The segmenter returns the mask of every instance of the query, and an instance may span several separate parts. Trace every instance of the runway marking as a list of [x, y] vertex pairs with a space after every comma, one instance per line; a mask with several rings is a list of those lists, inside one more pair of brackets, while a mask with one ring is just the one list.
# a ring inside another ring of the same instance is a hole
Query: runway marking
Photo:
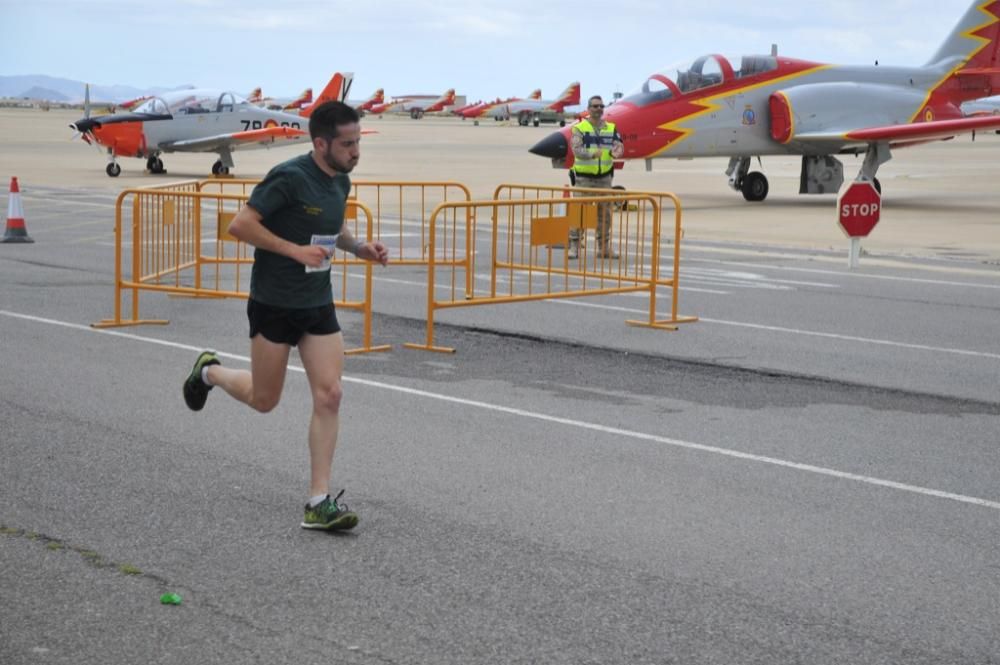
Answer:
[[[910, 283], [992, 289], [1000, 289], [1000, 284], [992, 284], [976, 283], [887, 275], [882, 275], [789, 266], [772, 266], [749, 262], [731, 261], [720, 259], [695, 258], [688, 261], [695, 262], [704, 262], [747, 267], [751, 267], [761, 270], [778, 270], [864, 279], [872, 279], [888, 281], [897, 281]], [[981, 275], [985, 278], [995, 278], [999, 275], [984, 270], [980, 271], [971, 269], [931, 266], [921, 268], [913, 265], [901, 266], [910, 269], [938, 270], [944, 272], [960, 272], [964, 274], [970, 274]], [[783, 258], [812, 258], [801, 256], [787, 256]]]
[[[731, 321], [708, 318], [699, 316], [699, 321], [724, 325], [795, 334], [858, 342], [870, 344], [936, 352], [993, 359], [1000, 360], [1000, 354], [952, 348], [902, 342], [831, 333], [742, 322]], [[606, 309], [628, 313], [648, 314], [648, 310], [580, 302], [570, 300], [560, 299], [547, 301], [560, 304], [575, 306]]]
[[[895, 341], [791, 328], [699, 317], [699, 321], [724, 325], [819, 337], [877, 345], [976, 357], [1000, 360], [1000, 354]], [[585, 307], [635, 314], [648, 315], [648, 310], [563, 299], [551, 299], [543, 302], [572, 306]], [[427, 284], [396, 279], [376, 277], [375, 281], [426, 288]], [[728, 292], [714, 291], [680, 286], [680, 291], [694, 291], [728, 295]], [[645, 297], [644, 293], [621, 294], [627, 297]], [[450, 286], [440, 285], [438, 289], [450, 289]]]
[[[730, 449], [572, 419], [496, 404], [463, 398], [383, 382], [344, 376], [344, 382], [455, 404], [617, 436], [758, 463], [849, 481], [982, 507], [1000, 511], [1000, 502], [869, 476]], [[104, 329], [94, 329], [89, 326], [1, 310], [0, 315], [27, 321], [158, 345], [193, 352], [200, 352], [204, 347], [191, 345]], [[249, 364], [250, 357], [218, 351], [219, 356]], [[303, 368], [291, 364], [288, 369], [304, 374]]]
[[27, 194], [23, 194], [23, 198], [25, 202], [36, 201], [59, 205], [63, 205], [74, 208], [80, 206], [87, 206], [105, 209], [110, 208], [112, 212], [115, 207], [115, 200], [113, 199], [106, 203], [99, 203], [77, 200], [71, 200], [63, 198], [53, 198], [45, 196]]

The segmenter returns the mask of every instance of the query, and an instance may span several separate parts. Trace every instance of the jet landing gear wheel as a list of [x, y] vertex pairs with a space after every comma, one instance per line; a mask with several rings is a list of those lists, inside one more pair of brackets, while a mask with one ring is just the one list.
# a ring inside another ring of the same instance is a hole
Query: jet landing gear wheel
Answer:
[[740, 189], [746, 201], [758, 202], [765, 200], [769, 191], [769, 186], [767, 178], [760, 172], [749, 172], [743, 179], [740, 186]]
[[224, 166], [221, 160], [217, 160], [212, 167], [212, 171], [213, 175], [228, 175], [230, 171], [228, 167]]
[[159, 157], [150, 157], [147, 161], [146, 167], [149, 172], [155, 174], [162, 174], [166, 172], [162, 161]]
[[117, 163], [113, 162], [108, 164], [106, 168], [106, 172], [109, 177], [118, 177], [121, 172], [121, 167]]

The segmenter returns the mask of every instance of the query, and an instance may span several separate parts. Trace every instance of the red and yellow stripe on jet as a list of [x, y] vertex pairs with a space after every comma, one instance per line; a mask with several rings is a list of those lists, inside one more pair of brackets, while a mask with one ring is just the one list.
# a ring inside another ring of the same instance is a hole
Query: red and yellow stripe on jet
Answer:
[[680, 126], [680, 123], [690, 122], [705, 114], [720, 110], [723, 106], [716, 100], [809, 75], [832, 67], [833, 66], [801, 61], [785, 61], [786, 67], [789, 65], [796, 70], [748, 85], [736, 85], [726, 88], [726, 83], [721, 84], [725, 88], [707, 97], [688, 101], [682, 105], [677, 102], [671, 104], [677, 109], [693, 109], [689, 112], [683, 112], [674, 119], [656, 127], [664, 132], [664, 144], [647, 156], [655, 157], [682, 142], [697, 132], [695, 128]]
[[[967, 69], [969, 65], [976, 66], [984, 63], [976, 63], [977, 59], [984, 49], [995, 43], [999, 36], [995, 27], [1000, 21], [1000, 1], [994, 0], [985, 0], [976, 8], [987, 17], [982, 24], [964, 32], [961, 36], [968, 39], [981, 41], [979, 46], [970, 53], [967, 60], [957, 65], [930, 88], [921, 105], [910, 118], [909, 123], [918, 122], [922, 114], [924, 120], [929, 122], [935, 119], [934, 107], [943, 104], [953, 103], [957, 106], [963, 99], [954, 102], [949, 93], [954, 91], [945, 89], [959, 86], [956, 78], [963, 69]], [[994, 28], [994, 33], [991, 37], [979, 34]]]

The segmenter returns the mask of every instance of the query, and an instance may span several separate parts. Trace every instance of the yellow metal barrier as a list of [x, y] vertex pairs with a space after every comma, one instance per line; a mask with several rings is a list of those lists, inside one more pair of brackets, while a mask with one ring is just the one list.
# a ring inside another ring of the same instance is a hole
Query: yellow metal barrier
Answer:
[[[248, 198], [248, 193], [231, 194], [200, 191], [199, 183], [185, 182], [156, 188], [124, 190], [117, 198], [115, 218], [115, 317], [91, 324], [99, 328], [169, 323], [161, 319], [142, 319], [139, 315], [139, 295], [142, 290], [193, 297], [248, 298], [250, 267], [253, 261], [251, 248], [227, 233], [228, 223]], [[363, 346], [347, 353], [388, 350], [389, 346], [371, 346], [372, 298], [372, 264], [339, 251], [331, 262], [341, 270], [331, 274], [335, 287], [335, 304], [338, 308], [359, 310], [364, 318]], [[348, 207], [353, 213], [345, 222], [356, 237], [372, 240], [372, 213], [364, 204], [352, 200]], [[358, 295], [357, 279], [350, 285], [348, 277], [363, 270], [363, 285]], [[123, 314], [123, 301], [128, 298], [130, 316]]]
[[[574, 198], [518, 199], [441, 203], [432, 214], [429, 227], [426, 342], [422, 344], [408, 343], [405, 347], [452, 353], [454, 348], [435, 346], [434, 341], [434, 318], [436, 310], [459, 307], [636, 292], [647, 292], [649, 297], [649, 316], [644, 320], [628, 320], [629, 325], [676, 330], [675, 321], [656, 319], [657, 287], [663, 284], [659, 276], [660, 255], [660, 197], [655, 195], [601, 191], [601, 195]], [[566, 250], [570, 228], [597, 229], [598, 206], [609, 204], [615, 208], [611, 229], [620, 257], [611, 258], [582, 241], [578, 260], [570, 260]], [[474, 288], [457, 288], [464, 281], [456, 273], [463, 269], [474, 273], [479, 256], [490, 262], [489, 293], [481, 294]], [[480, 238], [476, 220], [480, 217], [490, 219], [489, 238]], [[470, 220], [464, 230], [445, 223], [439, 227], [438, 220], [462, 219]], [[467, 252], [468, 266], [454, 259], [459, 250]], [[448, 272], [443, 284], [438, 282], [441, 270]]]
[[[386, 243], [390, 251], [390, 265], [426, 265], [428, 248], [428, 229], [431, 213], [439, 203], [471, 200], [471, 191], [463, 184], [451, 181], [359, 181], [352, 181], [353, 198], [362, 202], [372, 210], [374, 227], [373, 239]], [[209, 179], [198, 182], [199, 191], [216, 189], [221, 192], [236, 192], [248, 195], [260, 179]], [[465, 225], [468, 220], [455, 220], [456, 224]], [[464, 261], [464, 257], [456, 256], [454, 260]]]
[[672, 263], [668, 271], [660, 267], [658, 284], [671, 288], [671, 316], [661, 322], [672, 324], [689, 323], [699, 321], [697, 316], [680, 316], [679, 311], [679, 289], [680, 277], [679, 273], [681, 240], [683, 235], [681, 202], [677, 196], [668, 192], [652, 192], [618, 189], [605, 189], [574, 187], [565, 187], [505, 183], [497, 186], [493, 199], [521, 199], [526, 200], [546, 198], [560, 195], [564, 197], [574, 197], [583, 195], [622, 194], [651, 196], [657, 199], [661, 210], [665, 208], [668, 202], [674, 211], [674, 225], [672, 237], [673, 250], [671, 254], [660, 252], [661, 259], [672, 254]]

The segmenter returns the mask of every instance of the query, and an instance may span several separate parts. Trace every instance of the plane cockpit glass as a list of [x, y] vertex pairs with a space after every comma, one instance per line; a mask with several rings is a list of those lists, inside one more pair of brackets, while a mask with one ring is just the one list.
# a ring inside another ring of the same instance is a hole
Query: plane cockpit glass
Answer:
[[772, 71], [778, 68], [777, 58], [772, 56], [754, 56], [743, 56], [741, 59], [741, 69], [735, 74], [739, 78], [746, 77]]
[[241, 107], [250, 107], [251, 105], [247, 99], [238, 94], [231, 92], [225, 92], [219, 97], [218, 104], [218, 109], [220, 112], [224, 111], [228, 112], [233, 111]]
[[163, 99], [156, 97], [152, 97], [137, 107], [134, 111], [136, 113], [156, 115], [167, 115], [170, 113], [167, 105]]
[[178, 96], [170, 105], [172, 113], [179, 114], [199, 114], [212, 112], [216, 110], [216, 101], [218, 98], [218, 93], [209, 93], [201, 91], [191, 90], [182, 95]]
[[685, 93], [720, 84], [733, 78], [733, 72], [728, 60], [720, 55], [709, 55], [698, 58], [688, 67], [677, 70], [677, 83], [682, 93]]
[[165, 93], [160, 96], [149, 99], [136, 109], [136, 113], [144, 113], [160, 115], [184, 115], [220, 112], [224, 110], [231, 111], [238, 105], [249, 105], [246, 99], [241, 96], [231, 92], [222, 92], [218, 90], [186, 89]]
[[[640, 107], [659, 102], [741, 78], [763, 73], [777, 69], [777, 58], [770, 56], [747, 56], [728, 58], [718, 54], [712, 54], [697, 58], [692, 62], [688, 61], [667, 67], [647, 79], [639, 89], [625, 96], [621, 101], [630, 103]], [[735, 71], [732, 66], [733, 62], [740, 62], [740, 70]]]
[[677, 90], [676, 84], [661, 74], [654, 74], [646, 81], [642, 85], [639, 89], [623, 97], [620, 101], [630, 103], [640, 107], [670, 99], [674, 96], [674, 91]]

